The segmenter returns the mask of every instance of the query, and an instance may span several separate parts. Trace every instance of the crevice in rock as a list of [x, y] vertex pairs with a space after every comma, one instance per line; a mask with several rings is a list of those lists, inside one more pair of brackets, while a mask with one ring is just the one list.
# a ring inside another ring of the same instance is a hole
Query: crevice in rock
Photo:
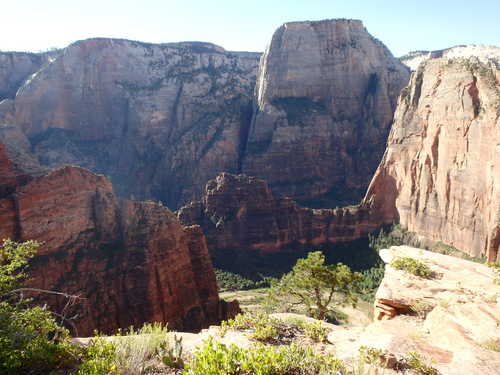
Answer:
[[418, 104], [421, 95], [423, 80], [424, 76], [423, 69], [419, 69], [415, 74], [415, 77], [413, 81], [414, 88], [413, 89], [413, 94], [411, 100], [411, 104], [416, 107]]
[[479, 92], [476, 85], [477, 83], [477, 78], [475, 75], [473, 78], [473, 83], [469, 86], [468, 91], [469, 95], [471, 96], [473, 108], [473, 112], [474, 114], [473, 119], [477, 118], [480, 112], [481, 108], [481, 103], [479, 97]]

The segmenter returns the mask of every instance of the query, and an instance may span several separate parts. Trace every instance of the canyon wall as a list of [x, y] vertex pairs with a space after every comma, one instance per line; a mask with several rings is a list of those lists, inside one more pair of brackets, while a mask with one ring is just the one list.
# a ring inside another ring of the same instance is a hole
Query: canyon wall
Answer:
[[369, 34], [359, 20], [332, 20], [316, 22], [295, 22], [285, 24], [276, 31], [269, 46], [261, 60], [254, 100], [254, 113], [241, 172], [266, 180], [276, 197], [289, 196], [295, 198], [306, 199], [329, 194], [334, 202], [342, 191], [361, 192], [360, 201], [383, 155], [398, 96], [402, 88], [407, 85], [410, 74], [408, 69], [396, 59], [384, 45]]
[[74, 43], [61, 52], [59, 56], [43, 65], [32, 78], [21, 83], [14, 98], [10, 96], [0, 103], [0, 136], [8, 147], [9, 155], [15, 158], [28, 154], [32, 155], [31, 163], [57, 168], [67, 164], [79, 165], [110, 177], [119, 196], [128, 198], [132, 195], [141, 200], [154, 199], [174, 208], [181, 202], [186, 203], [202, 196], [205, 182], [224, 170], [236, 172], [239, 167], [252, 113], [252, 100], [260, 54], [254, 53], [232, 53], [208, 43], [149, 44], [123, 40], [93, 39]]
[[344, 242], [360, 238], [378, 229], [380, 224], [375, 220], [371, 221], [366, 211], [357, 207], [349, 207], [338, 209], [313, 209], [303, 208], [289, 198], [275, 199], [265, 181], [244, 175], [234, 175], [223, 173], [214, 180], [209, 181], [202, 201], [194, 202], [180, 209], [176, 214], [184, 225], [200, 224], [203, 228], [210, 251], [226, 249], [235, 249], [235, 251], [256, 250], [267, 252], [277, 252], [283, 245], [295, 243], [315, 245], [331, 242]]
[[239, 311], [239, 306], [219, 300], [215, 276], [204, 235], [199, 226], [182, 227], [176, 216], [167, 208], [154, 203], [118, 202], [107, 179], [82, 168], [68, 166], [28, 183], [0, 201], [0, 215], [2, 219], [0, 238], [12, 238], [18, 242], [33, 239], [42, 243], [28, 269], [30, 287], [81, 296], [69, 309], [64, 310], [67, 298], [42, 293], [37, 299], [48, 303], [54, 312], [65, 312], [69, 318], [76, 315], [72, 328], [74, 334], [82, 336], [92, 335], [95, 329], [105, 333], [114, 333], [119, 328], [127, 328], [131, 325], [140, 326], [145, 322], [168, 323], [170, 328], [188, 331], [200, 329], [232, 316]]
[[389, 138], [386, 151], [365, 198], [365, 204], [371, 205], [371, 215], [387, 222], [398, 221], [404, 226], [424, 237], [454, 246], [474, 256], [487, 256], [490, 261], [499, 259], [500, 225], [500, 72], [495, 61], [484, 63], [472, 57], [468, 59], [432, 59], [421, 64], [413, 75], [409, 86], [402, 92]]
[[116, 39], [91, 39], [77, 42], [60, 51], [38, 55], [0, 53], [0, 84], [5, 83], [5, 92], [0, 103], [0, 135], [14, 164], [37, 176], [67, 164], [78, 165], [109, 177], [119, 198], [161, 201], [173, 210], [203, 196], [206, 182], [222, 172], [244, 173], [268, 180], [271, 189], [277, 197], [310, 198], [326, 195], [330, 198], [329, 207], [360, 201], [383, 153], [398, 93], [409, 79], [409, 71], [394, 58], [383, 44], [370, 36], [360, 21], [330, 20], [286, 24], [277, 30], [261, 62], [259, 53], [229, 52], [220, 47], [207, 43], [150, 44]]

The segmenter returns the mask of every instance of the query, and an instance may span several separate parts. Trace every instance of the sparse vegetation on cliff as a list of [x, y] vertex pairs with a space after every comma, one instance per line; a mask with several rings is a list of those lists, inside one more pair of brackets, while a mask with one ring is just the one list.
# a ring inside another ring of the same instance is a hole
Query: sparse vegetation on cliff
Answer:
[[314, 353], [311, 348], [303, 348], [296, 345], [274, 346], [255, 345], [251, 348], [240, 348], [234, 345], [227, 346], [216, 342], [211, 338], [203, 344], [191, 363], [187, 368], [187, 374], [217, 375], [222, 374], [329, 374], [344, 373], [345, 365], [340, 361], [331, 355], [322, 356]]
[[409, 257], [406, 257], [395, 260], [391, 265], [392, 267], [399, 270], [402, 270], [411, 274], [417, 276], [424, 278], [430, 278], [432, 272], [430, 268], [424, 263], [416, 259]]
[[303, 304], [309, 315], [324, 321], [327, 312], [335, 312], [331, 305], [339, 304], [341, 305], [350, 304], [355, 305], [357, 301], [357, 294], [360, 290], [360, 285], [363, 280], [363, 276], [358, 272], [351, 272], [350, 268], [340, 263], [336, 265], [324, 265], [325, 259], [324, 255], [320, 251], [310, 253], [306, 259], [299, 259], [291, 272], [283, 276], [279, 281], [273, 280], [269, 294], [269, 300], [273, 301], [280, 297], [287, 297], [286, 301], [280, 300], [285, 304], [290, 305]]

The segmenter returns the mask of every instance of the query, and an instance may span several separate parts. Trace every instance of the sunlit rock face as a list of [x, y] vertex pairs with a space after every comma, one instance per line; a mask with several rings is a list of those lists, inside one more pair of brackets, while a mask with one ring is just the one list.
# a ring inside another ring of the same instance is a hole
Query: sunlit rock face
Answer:
[[409, 79], [409, 70], [396, 59], [383, 44], [368, 33], [359, 20], [331, 20], [316, 22], [298, 22], [285, 24], [276, 31], [269, 46], [261, 60], [254, 102], [255, 109], [241, 172], [266, 180], [275, 195], [306, 199], [320, 196], [329, 192], [349, 189], [351, 193], [357, 190], [364, 192], [383, 154], [398, 95]]
[[468, 59], [432, 59], [422, 63], [413, 75], [409, 86], [402, 93], [389, 138], [386, 152], [368, 191], [365, 201], [371, 202], [373, 215], [386, 222], [397, 220], [404, 226], [424, 237], [454, 246], [474, 256], [487, 256], [489, 260], [499, 259], [500, 225], [500, 72], [494, 62], [484, 63], [473, 57]]
[[80, 296], [69, 307], [65, 307], [68, 299], [59, 295], [37, 293], [38, 302], [48, 304], [53, 312], [65, 314], [66, 318], [72, 318], [70, 327], [74, 335], [92, 336], [95, 330], [109, 334], [133, 325], [140, 326], [147, 322], [160, 322], [174, 329], [196, 331], [231, 317], [240, 309], [219, 299], [215, 275], [203, 232], [199, 226], [182, 227], [176, 216], [166, 207], [153, 203], [119, 202], [114, 195], [111, 183], [106, 178], [79, 167], [67, 166], [22, 186], [0, 201], [0, 238], [11, 238], [19, 242], [33, 239], [42, 243], [28, 269], [28, 287]]

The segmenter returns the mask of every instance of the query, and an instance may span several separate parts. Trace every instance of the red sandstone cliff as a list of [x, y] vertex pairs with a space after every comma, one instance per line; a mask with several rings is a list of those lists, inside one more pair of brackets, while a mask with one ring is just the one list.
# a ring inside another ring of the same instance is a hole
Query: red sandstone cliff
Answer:
[[[10, 196], [0, 200], [0, 238], [12, 238], [18, 241], [34, 239], [43, 243], [30, 265], [29, 272], [31, 287], [79, 295], [85, 299], [77, 302], [68, 312], [70, 316], [76, 314], [74, 332], [79, 335], [92, 335], [95, 329], [108, 333], [133, 325], [138, 326], [145, 322], [163, 322], [175, 329], [198, 330], [231, 315], [229, 308], [237, 308], [219, 300], [215, 277], [204, 236], [199, 226], [184, 228], [173, 213], [165, 207], [156, 204], [125, 201], [120, 204], [115, 197], [110, 182], [105, 178], [78, 167], [64, 167], [21, 187]], [[61, 297], [43, 296], [54, 311], [61, 312], [66, 300]]]
[[205, 195], [202, 202], [193, 202], [179, 210], [177, 214], [182, 223], [186, 225], [199, 224], [203, 227], [210, 250], [216, 250], [236, 248], [269, 251], [278, 251], [282, 245], [296, 243], [316, 245], [328, 242], [343, 242], [359, 238], [377, 229], [378, 222], [371, 223], [366, 211], [358, 208], [326, 209], [314, 209], [301, 208], [290, 198], [274, 199], [265, 181], [242, 175], [234, 175], [223, 173], [214, 180], [208, 181]]
[[413, 75], [409, 87], [404, 90], [399, 101], [385, 154], [366, 195], [365, 202], [371, 206], [371, 216], [386, 222], [397, 220], [404, 226], [424, 237], [454, 246], [474, 256], [487, 256], [490, 261], [499, 259], [500, 226], [500, 73], [494, 62], [483, 63], [474, 58], [449, 60], [441, 58], [424, 62]]
[[[261, 64], [259, 80], [256, 86], [260, 54], [230, 52], [208, 43], [186, 43], [152, 44], [112, 39], [94, 39], [77, 42], [45, 59], [43, 64], [24, 67], [25, 56], [0, 53], [0, 81], [9, 85], [9, 93], [0, 104], [0, 139], [4, 141], [11, 156], [34, 171], [39, 169], [38, 163], [51, 169], [68, 164], [81, 166], [110, 177], [118, 196], [128, 198], [132, 195], [139, 200], [153, 199], [175, 209], [202, 197], [206, 182], [223, 172], [251, 174], [268, 180], [275, 195], [309, 198], [337, 191], [347, 192], [349, 203], [360, 201], [383, 152], [398, 93], [408, 80], [409, 72], [390, 53], [384, 45], [370, 36], [359, 21], [333, 20], [287, 24], [278, 29]], [[29, 79], [17, 80], [29, 73]]]

